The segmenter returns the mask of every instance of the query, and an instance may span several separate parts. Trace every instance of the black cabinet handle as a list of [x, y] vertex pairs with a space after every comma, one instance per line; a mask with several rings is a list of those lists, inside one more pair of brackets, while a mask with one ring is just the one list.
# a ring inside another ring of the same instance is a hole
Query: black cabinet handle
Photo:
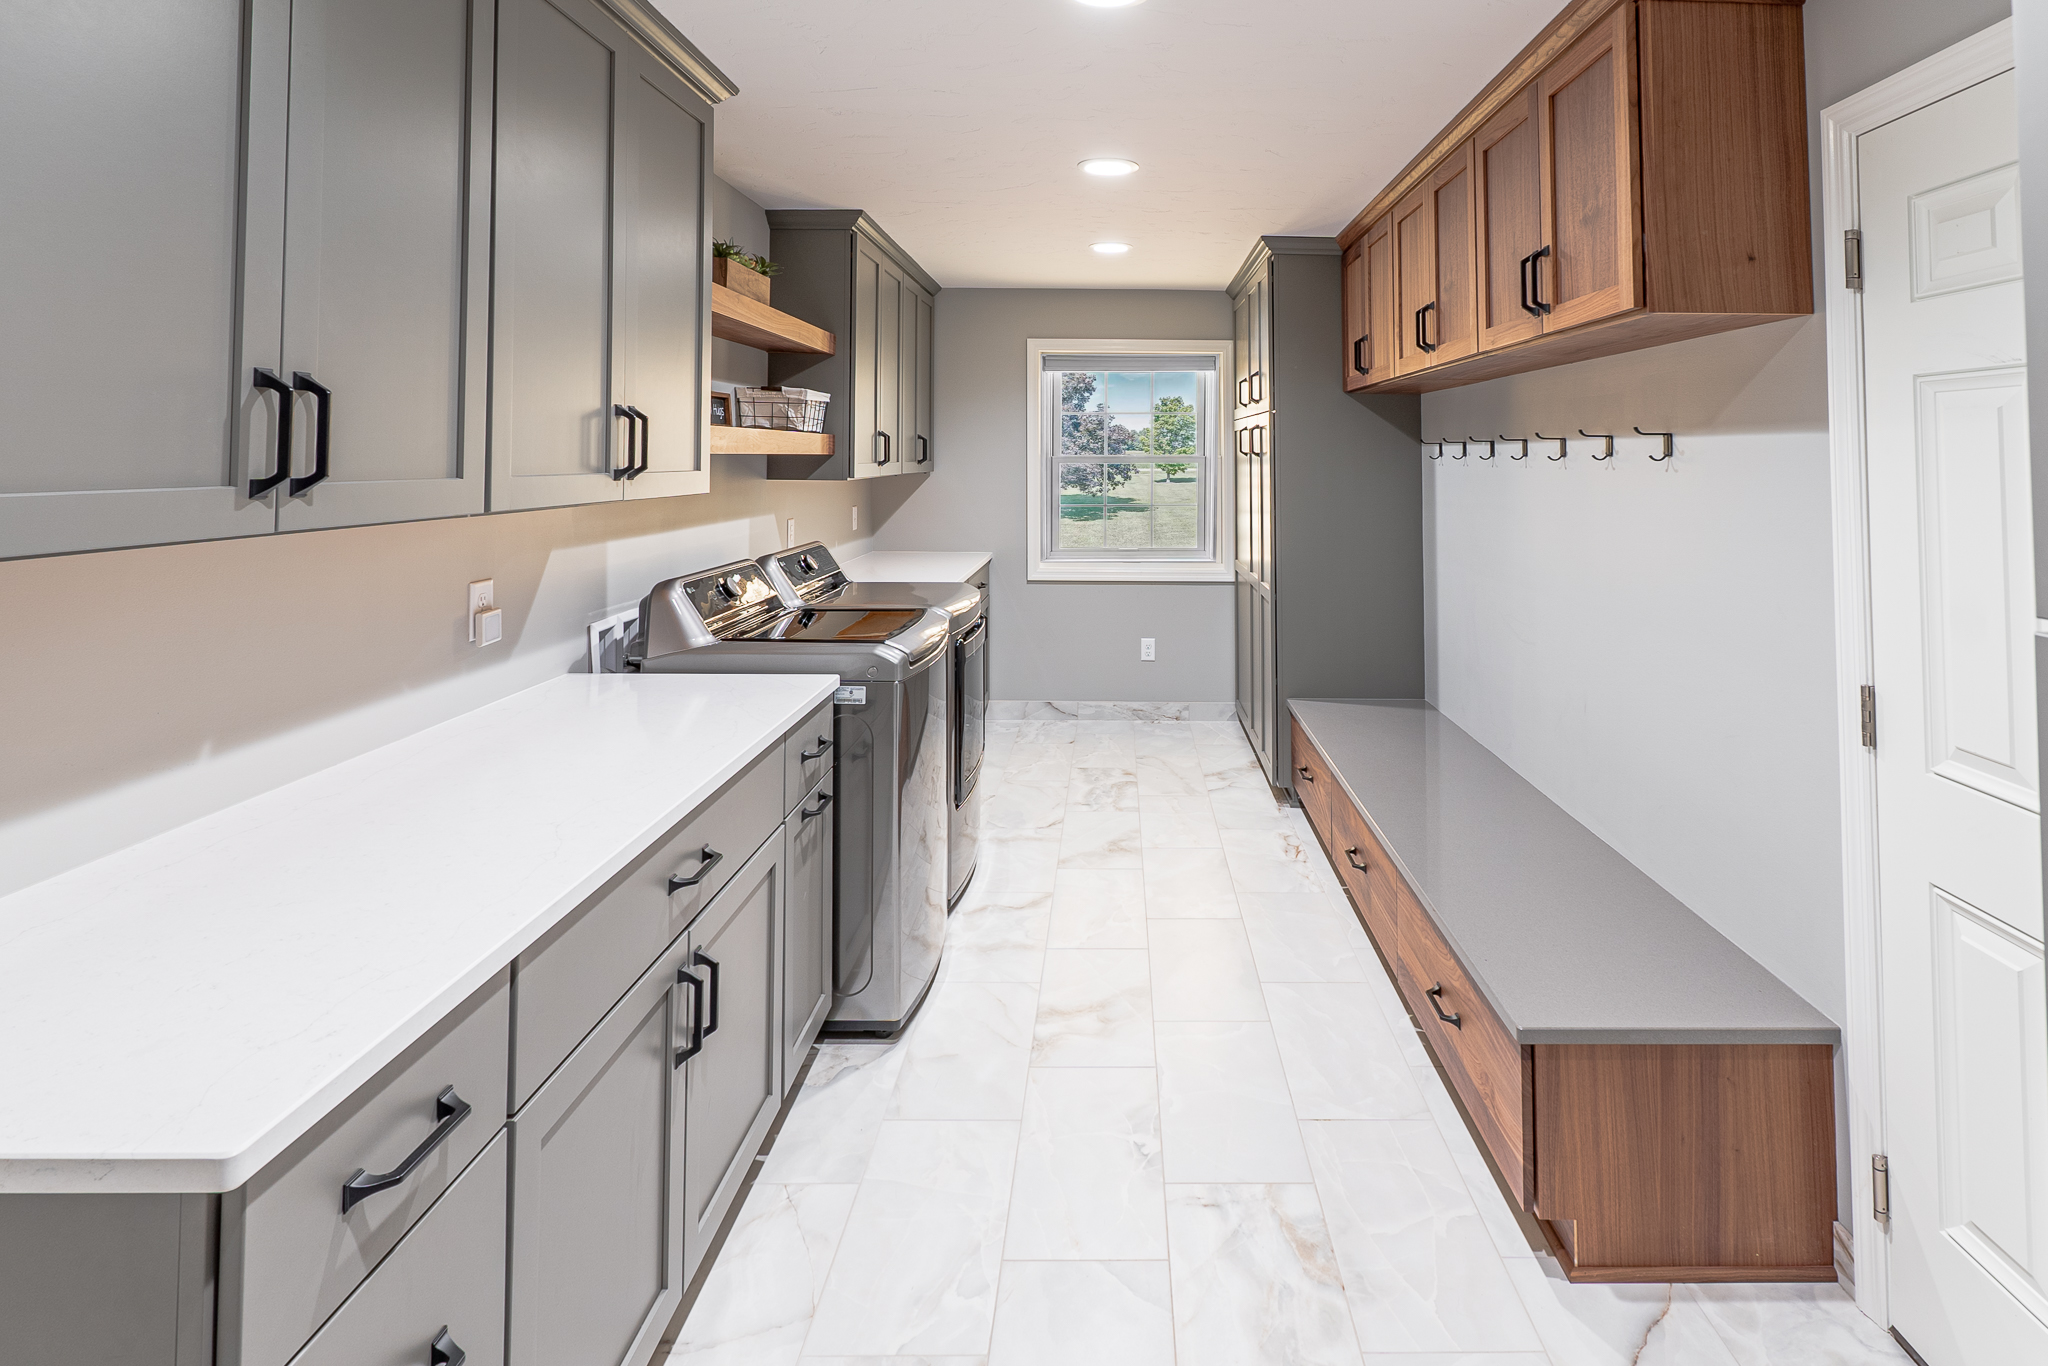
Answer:
[[1255, 403], [1263, 399], [1263, 373], [1259, 370], [1254, 370], [1249, 377], [1252, 393], [1252, 399]]
[[398, 1166], [388, 1173], [370, 1174], [359, 1168], [342, 1184], [341, 1211], [346, 1214], [359, 1202], [371, 1195], [401, 1184], [471, 1113], [472, 1105], [461, 1100], [451, 1085], [443, 1089], [436, 1098], [436, 1127]]
[[704, 1003], [704, 982], [685, 969], [677, 968], [677, 984], [691, 987], [691, 1030], [687, 1043], [682, 1047], [675, 1050], [673, 1067], [679, 1067], [702, 1051], [704, 1035], [703, 1007]]
[[918, 453], [915, 463], [926, 463], [929, 458], [929, 445], [928, 438], [920, 433], [916, 438]]
[[1518, 263], [1518, 272], [1520, 307], [1527, 313], [1540, 316], [1530, 301], [1529, 288], [1530, 270], [1534, 253], [1522, 257]]
[[1344, 850], [1347, 862], [1354, 870], [1368, 874], [1371, 870], [1369, 864], [1360, 858], [1358, 847], [1349, 847]]
[[668, 895], [672, 895], [678, 891], [699, 885], [704, 879], [723, 859], [723, 854], [706, 844], [699, 855], [702, 861], [696, 872], [688, 878], [684, 878], [671, 875], [667, 882]]
[[625, 441], [625, 458], [623, 464], [611, 469], [610, 476], [616, 481], [630, 479], [636, 470], [635, 439], [638, 423], [634, 409], [623, 403], [615, 403], [613, 409], [614, 419], [625, 419], [629, 425]]
[[290, 496], [298, 496], [327, 478], [329, 470], [331, 389], [323, 385], [307, 372], [293, 372], [293, 391], [313, 393], [316, 403], [315, 430], [315, 468], [310, 476], [291, 479], [288, 489]]
[[1369, 339], [1369, 335], [1361, 335], [1353, 341], [1353, 367], [1356, 372], [1362, 374], [1369, 373], [1369, 367], [1364, 359], [1363, 349]]
[[708, 1019], [701, 1031], [703, 1038], [715, 1033], [719, 1026], [719, 1013], [721, 965], [700, 950], [693, 951], [693, 964], [709, 968], [709, 990]]
[[643, 411], [632, 405], [626, 405], [628, 412], [639, 426], [639, 452], [637, 465], [629, 457], [629, 468], [625, 477], [630, 480], [647, 471], [651, 463], [651, 418]]
[[1418, 348], [1425, 352], [1432, 352], [1437, 349], [1437, 344], [1428, 341], [1428, 315], [1437, 308], [1436, 301], [1430, 301], [1416, 311], [1416, 335]]
[[1529, 299], [1533, 312], [1539, 315], [1548, 315], [1552, 310], [1551, 305], [1543, 301], [1540, 294], [1540, 277], [1538, 261], [1550, 257], [1552, 249], [1547, 244], [1529, 256]]
[[802, 820], [808, 820], [820, 816], [827, 810], [834, 800], [834, 795], [830, 793], [823, 793], [815, 810], [811, 809], [801, 809], [799, 813]]
[[1242, 407], [1250, 405], [1249, 388], [1249, 377], [1237, 380], [1238, 406]]
[[452, 1338], [445, 1324], [430, 1345], [430, 1366], [463, 1366], [466, 1361], [466, 1352]]
[[876, 456], [875, 463], [881, 465], [889, 463], [893, 456], [893, 441], [892, 434], [882, 431], [877, 431], [876, 436], [881, 446], [880, 453]]
[[1307, 766], [1297, 766], [1297, 772], [1303, 780], [1312, 783], [1315, 781], [1311, 769]]
[[263, 479], [251, 478], [248, 495], [252, 499], [261, 497], [289, 476], [295, 399], [292, 387], [270, 368], [255, 368], [253, 381], [256, 387], [279, 393], [279, 411], [274, 472]]
[[1444, 990], [1439, 982], [1425, 992], [1439, 1020], [1452, 1026], [1462, 1029], [1461, 1020], [1461, 1013], [1444, 1013], [1440, 999]]
[[818, 741], [818, 748], [814, 750], [800, 750], [800, 760], [806, 762], [812, 761], [821, 758], [834, 747], [834, 741], [828, 738], [820, 737]]

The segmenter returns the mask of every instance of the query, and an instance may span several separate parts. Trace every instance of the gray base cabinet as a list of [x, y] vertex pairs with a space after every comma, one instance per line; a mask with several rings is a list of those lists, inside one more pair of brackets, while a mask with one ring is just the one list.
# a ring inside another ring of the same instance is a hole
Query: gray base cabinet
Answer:
[[1335, 238], [1267, 237], [1261, 239], [1231, 285], [1236, 321], [1233, 469], [1236, 515], [1234, 610], [1237, 714], [1271, 784], [1292, 791], [1295, 777], [1286, 704], [1298, 697], [1420, 697], [1423, 688], [1420, 406], [1411, 396], [1347, 394], [1327, 346], [1341, 325], [1341, 263]]
[[832, 979], [835, 806], [835, 785], [828, 775], [793, 810], [786, 825], [788, 891], [787, 896], [782, 1025], [782, 1076], [785, 1095], [801, 1070], [807, 1054], [829, 1014], [833, 999]]
[[814, 479], [868, 478], [931, 471], [935, 460], [932, 426], [936, 282], [862, 210], [771, 210], [771, 256], [782, 268], [774, 287], [777, 307], [834, 332], [838, 348], [832, 357], [777, 353], [769, 356], [769, 384], [802, 386], [832, 394], [825, 429], [835, 437], [833, 457], [770, 456], [769, 478]]

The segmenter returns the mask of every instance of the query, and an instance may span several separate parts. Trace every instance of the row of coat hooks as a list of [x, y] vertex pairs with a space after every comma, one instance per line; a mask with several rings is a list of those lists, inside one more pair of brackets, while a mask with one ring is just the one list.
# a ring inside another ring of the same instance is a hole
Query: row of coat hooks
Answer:
[[[1545, 456], [1550, 461], [1564, 460], [1568, 454], [1569, 435], [1547, 436], [1537, 432], [1528, 437], [1452, 438], [1425, 439], [1421, 444], [1436, 447], [1432, 460], [1444, 459], [1444, 446], [1457, 445], [1460, 449], [1451, 459], [1465, 459], [1473, 446], [1485, 446], [1485, 451], [1476, 458], [1482, 460], [1494, 459], [1500, 445], [1519, 445], [1519, 450], [1510, 453], [1510, 460], [1527, 460], [1531, 442], [1556, 442], [1556, 453]], [[1675, 433], [1644, 430], [1638, 426], [1632, 429], [1640, 436], [1661, 438], [1661, 452], [1648, 456], [1653, 463], [1670, 460], [1674, 453]], [[1615, 434], [1593, 433], [1579, 428], [1579, 437], [1603, 442], [1603, 450], [1591, 457], [1596, 461], [1611, 460], [1615, 454]]]

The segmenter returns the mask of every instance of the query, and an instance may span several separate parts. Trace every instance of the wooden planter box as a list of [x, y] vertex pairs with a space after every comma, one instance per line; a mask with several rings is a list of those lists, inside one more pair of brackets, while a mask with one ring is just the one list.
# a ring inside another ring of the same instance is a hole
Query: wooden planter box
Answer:
[[771, 278], [728, 258], [715, 258], [713, 264], [713, 281], [743, 296], [766, 304], [770, 302]]

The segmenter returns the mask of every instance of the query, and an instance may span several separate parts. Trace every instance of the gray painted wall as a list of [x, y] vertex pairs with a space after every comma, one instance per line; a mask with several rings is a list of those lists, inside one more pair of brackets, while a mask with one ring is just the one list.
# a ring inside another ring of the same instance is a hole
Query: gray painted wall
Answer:
[[[1000, 699], [1229, 701], [1234, 695], [1230, 584], [1157, 584], [1031, 583], [1026, 581], [1027, 427], [1026, 341], [1032, 337], [1227, 340], [1231, 335], [1230, 301], [1223, 291], [1166, 291], [945, 289], [937, 296], [934, 473], [880, 481], [876, 549], [969, 549], [993, 551], [991, 694]], [[1157, 640], [1157, 661], [1139, 662], [1139, 639]]]
[[[734, 242], [752, 255], [770, 254], [770, 232], [764, 208], [714, 174], [711, 180], [711, 202], [714, 240]], [[767, 384], [768, 368], [767, 352], [717, 338], [712, 339], [712, 371], [714, 383], [755, 386]]]

